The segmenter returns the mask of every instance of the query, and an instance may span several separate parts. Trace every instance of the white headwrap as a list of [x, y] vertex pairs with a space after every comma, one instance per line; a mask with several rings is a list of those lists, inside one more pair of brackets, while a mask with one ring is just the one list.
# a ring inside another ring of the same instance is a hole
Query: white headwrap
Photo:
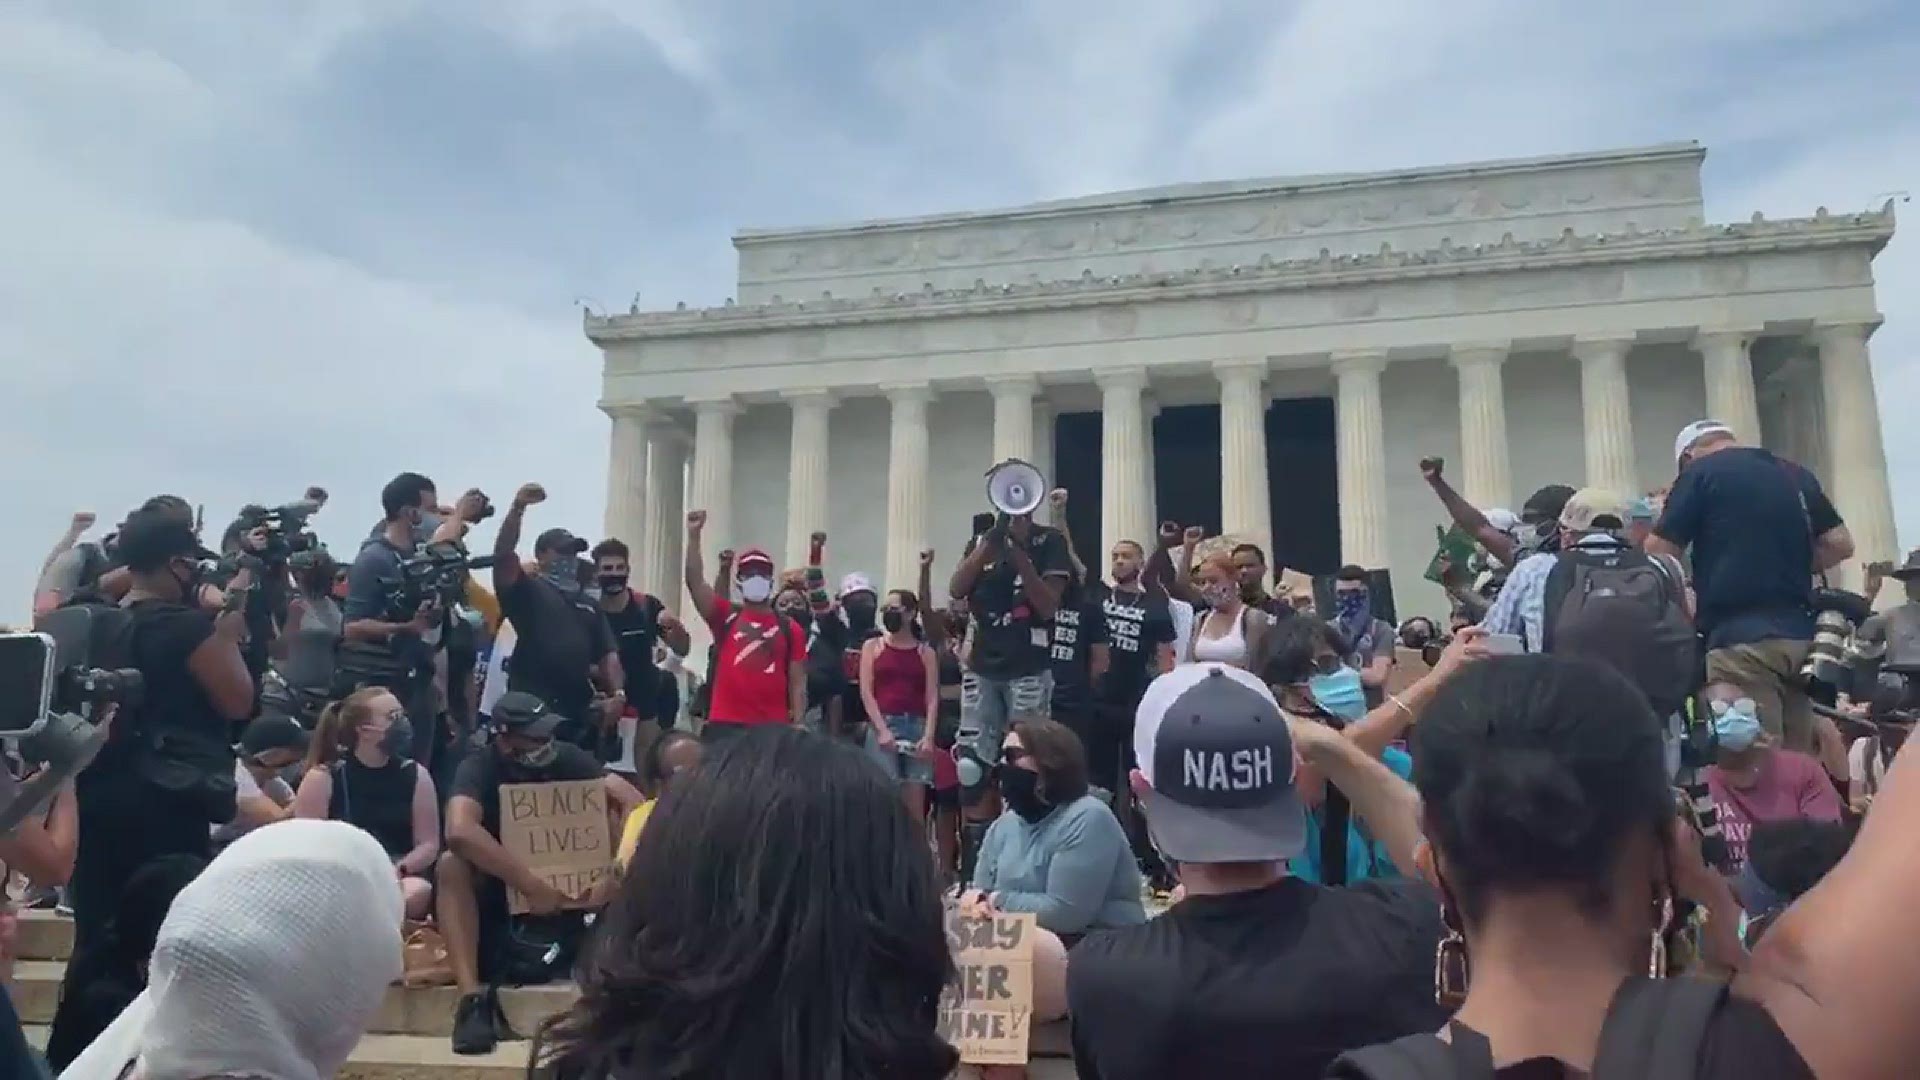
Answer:
[[323, 1080], [340, 1071], [379, 1007], [386, 990], [402, 974], [402, 900], [388, 855], [365, 831], [340, 822], [293, 820], [258, 829], [231, 845], [177, 897], [158, 935], [147, 990], [61, 1074], [62, 1080], [114, 1080], [132, 1060], [138, 1080], [183, 1080], [216, 1075], [274, 1080]]

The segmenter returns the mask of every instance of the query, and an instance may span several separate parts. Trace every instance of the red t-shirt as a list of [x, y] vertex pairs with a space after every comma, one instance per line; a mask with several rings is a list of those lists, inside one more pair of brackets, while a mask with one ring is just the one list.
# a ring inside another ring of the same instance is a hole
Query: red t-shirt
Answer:
[[1839, 822], [1841, 814], [1837, 792], [1819, 761], [1799, 752], [1777, 749], [1765, 755], [1755, 784], [1748, 788], [1735, 787], [1717, 765], [1706, 769], [1706, 780], [1717, 808], [1732, 861], [1737, 865], [1744, 865], [1753, 827], [1762, 823], [1799, 818], [1825, 822]]
[[804, 656], [804, 636], [795, 624], [772, 612], [734, 606], [728, 599], [718, 596], [706, 620], [718, 645], [708, 717], [709, 722], [751, 724], [791, 722], [788, 665]]

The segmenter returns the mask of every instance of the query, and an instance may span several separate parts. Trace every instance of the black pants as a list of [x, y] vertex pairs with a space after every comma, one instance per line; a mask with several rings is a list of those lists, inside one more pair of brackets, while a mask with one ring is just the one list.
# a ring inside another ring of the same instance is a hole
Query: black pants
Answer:
[[[99, 945], [107, 923], [112, 919], [130, 877], [156, 858], [180, 853], [211, 859], [210, 825], [204, 807], [131, 775], [117, 772], [104, 775], [83, 775], [76, 789], [79, 837], [74, 871], [70, 883], [70, 901], [74, 911], [76, 956]], [[69, 971], [83, 965], [70, 964]]]

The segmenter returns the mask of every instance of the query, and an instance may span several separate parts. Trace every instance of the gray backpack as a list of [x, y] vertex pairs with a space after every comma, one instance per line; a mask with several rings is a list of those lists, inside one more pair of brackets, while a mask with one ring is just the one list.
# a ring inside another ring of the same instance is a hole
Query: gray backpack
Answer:
[[1641, 689], [1660, 717], [1670, 716], [1682, 707], [1701, 681], [1699, 644], [1684, 604], [1684, 586], [1664, 566], [1637, 549], [1623, 545], [1573, 547], [1560, 553], [1545, 585], [1542, 652], [1591, 659], [1615, 668]]

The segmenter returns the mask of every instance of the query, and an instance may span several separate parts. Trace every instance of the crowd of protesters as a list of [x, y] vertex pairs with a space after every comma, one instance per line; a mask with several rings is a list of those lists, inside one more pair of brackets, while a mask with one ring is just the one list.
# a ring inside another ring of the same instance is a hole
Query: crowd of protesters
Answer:
[[[944, 914], [1031, 913], [1036, 923], [1033, 1018], [1066, 1020], [1080, 1077], [1776, 1077], [1909, 1075], [1919, 1057], [1920, 959], [1884, 921], [1920, 891], [1903, 835], [1920, 824], [1920, 766], [1899, 758], [1920, 694], [1920, 558], [1868, 567], [1868, 603], [1889, 577], [1906, 584], [1907, 601], [1852, 627], [1843, 678], [1811, 661], [1820, 576], [1853, 557], [1851, 537], [1812, 474], [1704, 420], [1679, 433], [1672, 486], [1646, 495], [1548, 485], [1514, 511], [1467, 504], [1434, 458], [1419, 466], [1472, 555], [1435, 559], [1451, 608], [1395, 622], [1376, 572], [1342, 566], [1303, 586], [1254, 543], [1177, 524], [1085, 552], [1065, 526], [1066, 491], [1050, 494], [1051, 520], [987, 513], [943, 580], [927, 550], [913, 586], [882, 591], [857, 570], [828, 586], [822, 533], [804, 566], [782, 569], [762, 547], [706, 553], [704, 509], [686, 515], [684, 594], [712, 646], [696, 658], [679, 600], [633, 589], [627, 543], [547, 528], [520, 550], [545, 490], [523, 484], [503, 510], [490, 553], [467, 552], [465, 534], [496, 510], [478, 489], [444, 505], [431, 479], [404, 472], [384, 488], [380, 518], [349, 561], [311, 550], [289, 559], [283, 530], [246, 513], [210, 552], [184, 499], [152, 498], [95, 544], [81, 515], [49, 560], [33, 605], [42, 619], [82, 606], [121, 620], [117, 661], [146, 681], [91, 767], [0, 845], [0, 861], [74, 918], [75, 943], [46, 1055], [72, 1077], [327, 1077], [343, 1065], [421, 932], [433, 935], [458, 994], [451, 1045], [464, 1055], [530, 1036], [533, 1074], [557, 1077], [947, 1077], [958, 1055], [938, 1034], [940, 999], [954, 976]], [[503, 785], [589, 781], [611, 813], [618, 874], [570, 896], [503, 842]], [[579, 1001], [534, 1032], [509, 1029], [502, 987], [573, 978]]]

